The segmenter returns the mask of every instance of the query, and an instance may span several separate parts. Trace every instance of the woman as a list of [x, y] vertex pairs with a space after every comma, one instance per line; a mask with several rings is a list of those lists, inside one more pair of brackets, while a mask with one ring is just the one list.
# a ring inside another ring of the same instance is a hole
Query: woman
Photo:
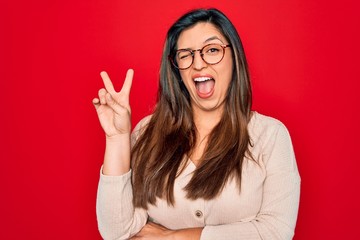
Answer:
[[163, 53], [157, 106], [152, 115], [145, 118], [137, 125], [130, 138], [131, 129], [129, 95], [133, 74], [132, 70], [128, 71], [122, 90], [116, 93], [107, 73], [101, 73], [106, 88], [99, 91], [99, 97], [93, 100], [102, 126], [106, 134], [106, 150], [98, 188], [97, 211], [99, 229], [104, 239], [291, 239], [294, 233], [299, 201], [300, 181], [290, 137], [284, 125], [275, 119], [251, 111], [251, 90], [246, 60], [241, 42], [235, 28], [225, 15], [215, 9], [199, 9], [185, 14], [169, 29]]

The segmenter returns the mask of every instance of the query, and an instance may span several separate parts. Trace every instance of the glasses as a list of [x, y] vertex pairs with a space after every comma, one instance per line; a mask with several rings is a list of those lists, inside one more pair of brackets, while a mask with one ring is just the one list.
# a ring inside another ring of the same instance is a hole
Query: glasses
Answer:
[[175, 52], [175, 55], [170, 55], [169, 58], [172, 64], [177, 68], [181, 70], [183, 70], [187, 69], [193, 64], [194, 60], [195, 52], [199, 51], [201, 57], [204, 62], [210, 65], [214, 65], [220, 62], [224, 58], [225, 52], [225, 48], [230, 47], [230, 45], [220, 44], [208, 44], [203, 47], [203, 48], [195, 50], [184, 49], [180, 49]]

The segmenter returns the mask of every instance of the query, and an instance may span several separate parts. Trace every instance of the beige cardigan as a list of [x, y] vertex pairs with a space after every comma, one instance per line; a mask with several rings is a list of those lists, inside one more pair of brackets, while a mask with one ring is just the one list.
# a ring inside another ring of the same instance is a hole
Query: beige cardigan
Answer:
[[[97, 214], [99, 230], [104, 239], [127, 239], [137, 233], [146, 223], [148, 219], [171, 229], [179, 229], [197, 227], [204, 227], [201, 236], [202, 240], [240, 239], [245, 240], [261, 239], [265, 240], [272, 239], [292, 239], [294, 232], [297, 216], [300, 191], [300, 179], [289, 133], [283, 124], [277, 120], [255, 112], [248, 126], [251, 139], [254, 144], [251, 148], [252, 153], [257, 162], [246, 159], [243, 166], [242, 184], [240, 193], [234, 181], [229, 181], [221, 195], [215, 199], [208, 201], [202, 199], [190, 200], [186, 198], [183, 189], [191, 178], [195, 165], [189, 160], [186, 168], [176, 180], [174, 188], [175, 207], [168, 206], [166, 201], [157, 198], [157, 206], [150, 205], [148, 210], [133, 208], [132, 201], [131, 171], [121, 176], [106, 176], [100, 173], [97, 201]], [[146, 120], [139, 123], [135, 129], [133, 135], [137, 135]]]

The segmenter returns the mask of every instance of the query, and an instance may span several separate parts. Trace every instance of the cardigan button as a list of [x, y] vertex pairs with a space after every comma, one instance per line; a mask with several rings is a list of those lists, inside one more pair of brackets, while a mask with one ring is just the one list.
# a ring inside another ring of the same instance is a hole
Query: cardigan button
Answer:
[[198, 209], [195, 213], [195, 216], [199, 218], [203, 216], [203, 213], [199, 210]]

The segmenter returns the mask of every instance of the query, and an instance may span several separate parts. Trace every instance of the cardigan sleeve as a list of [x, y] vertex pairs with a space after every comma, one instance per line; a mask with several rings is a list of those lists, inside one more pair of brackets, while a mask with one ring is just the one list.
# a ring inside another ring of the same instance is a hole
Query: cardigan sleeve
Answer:
[[[104, 239], [118, 240], [127, 239], [139, 232], [146, 223], [147, 221], [148, 215], [146, 210], [141, 208], [134, 208], [133, 203], [132, 176], [132, 170], [120, 176], [110, 176], [102, 174], [102, 167], [101, 169], [97, 195], [96, 210], [99, 232]], [[133, 146], [149, 120], [151, 117], [146, 117], [138, 123], [131, 135], [131, 145]]]
[[99, 232], [104, 239], [115, 239], [113, 240], [127, 239], [139, 232], [146, 223], [147, 221], [147, 211], [141, 208], [134, 208], [132, 201], [133, 197], [131, 181], [131, 170], [127, 173], [120, 176], [107, 176], [100, 173], [100, 177], [97, 196], [96, 209]]
[[225, 225], [207, 226], [202, 230], [201, 240], [226, 239], [251, 240], [283, 240], [292, 239], [296, 223], [299, 203], [300, 191], [300, 178], [297, 167], [291, 140], [288, 132], [284, 125], [280, 124], [277, 130], [269, 139], [263, 148], [262, 157], [266, 172], [266, 177], [263, 186], [263, 200], [260, 210], [254, 219], [244, 222], [238, 222]]

